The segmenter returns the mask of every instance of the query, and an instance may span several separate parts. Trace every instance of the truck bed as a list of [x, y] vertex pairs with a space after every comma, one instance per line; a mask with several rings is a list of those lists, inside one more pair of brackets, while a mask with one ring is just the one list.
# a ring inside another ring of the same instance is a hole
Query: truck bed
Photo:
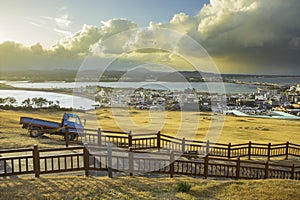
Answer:
[[33, 126], [47, 128], [53, 129], [57, 129], [57, 128], [61, 127], [61, 124], [56, 122], [45, 120], [32, 118], [26, 117], [21, 117], [20, 120], [20, 124], [23, 124], [23, 127]]

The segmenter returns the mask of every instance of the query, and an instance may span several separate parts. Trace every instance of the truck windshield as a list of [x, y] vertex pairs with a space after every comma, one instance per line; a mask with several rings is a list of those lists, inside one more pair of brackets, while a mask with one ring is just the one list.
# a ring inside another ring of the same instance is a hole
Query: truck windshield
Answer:
[[75, 117], [69, 116], [68, 119], [69, 122], [74, 122], [76, 124], [81, 125], [81, 122], [79, 118], [77, 117]]

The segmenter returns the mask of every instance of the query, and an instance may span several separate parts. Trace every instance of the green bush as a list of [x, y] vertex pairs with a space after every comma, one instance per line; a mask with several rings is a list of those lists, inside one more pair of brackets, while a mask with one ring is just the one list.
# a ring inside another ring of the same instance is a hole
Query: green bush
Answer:
[[176, 192], [186, 192], [186, 193], [190, 191], [191, 187], [191, 184], [190, 184], [186, 182], [179, 182], [175, 184], [177, 185], [176, 186], [175, 188]]

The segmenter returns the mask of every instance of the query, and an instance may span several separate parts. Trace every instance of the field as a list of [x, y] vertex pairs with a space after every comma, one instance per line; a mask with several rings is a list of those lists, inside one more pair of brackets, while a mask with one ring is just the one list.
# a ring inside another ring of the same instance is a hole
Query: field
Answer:
[[[237, 181], [231, 180], [205, 180], [197, 178], [176, 177], [172, 179], [168, 178], [120, 177], [111, 179], [104, 177], [62, 176], [45, 175], [38, 179], [27, 177], [0, 179], [0, 199], [298, 199], [300, 195], [300, 182], [291, 180], [259, 180], [251, 181], [241, 180]], [[239, 143], [251, 141], [262, 143], [282, 143], [288, 141], [298, 144], [300, 143], [300, 121], [249, 118], [217, 115], [209, 113], [152, 112], [135, 110], [123, 110], [99, 109], [94, 111], [78, 112], [81, 118], [87, 120], [86, 128], [101, 128], [107, 130], [120, 130], [127, 131], [132, 130], [133, 134], [155, 132], [160, 131], [165, 134], [199, 140], [204, 140], [208, 130], [221, 132], [216, 135], [210, 134], [208, 135], [219, 136], [217, 141], [223, 143]], [[19, 120], [20, 116], [28, 116], [56, 121], [60, 121], [63, 111], [36, 111], [26, 112], [1, 110], [0, 123], [0, 143], [1, 149], [6, 148], [33, 147], [33, 144], [38, 144], [40, 148], [51, 147], [63, 147], [65, 143], [62, 136], [47, 135], [37, 138], [29, 137], [26, 130], [22, 129]], [[177, 182], [188, 182], [192, 187], [188, 193], [175, 192], [175, 187]]]
[[[0, 199], [67, 199], [146, 199], [207, 199], [239, 199], [248, 200], [258, 199], [262, 200], [289, 199], [299, 199], [300, 193], [300, 181], [282, 180], [235, 181], [222, 181], [206, 180], [190, 178], [174, 178], [176, 179], [164, 178], [122, 177], [111, 179], [104, 177], [91, 177], [87, 178], [83, 177], [50, 177], [37, 179], [25, 178], [2, 180], [0, 178]], [[192, 187], [188, 193], [176, 192], [175, 187], [177, 182], [188, 182]]]
[[[120, 130], [128, 132], [130, 129], [133, 134], [138, 133], [154, 133], [160, 130], [164, 134], [175, 136], [179, 138], [184, 137], [188, 139], [203, 140], [209, 139], [221, 143], [244, 143], [249, 141], [263, 143], [283, 143], [287, 141], [298, 144], [300, 143], [300, 120], [287, 120], [265, 119], [215, 115], [208, 113], [200, 113], [188, 112], [184, 113], [176, 112], [151, 112], [138, 110], [106, 109], [99, 109], [86, 112], [78, 112], [81, 119], [87, 119], [86, 128], [96, 128], [100, 127], [105, 130]], [[60, 122], [63, 112], [59, 111], [37, 111], [25, 112], [7, 111], [1, 110], [0, 123], [0, 144], [1, 148], [30, 147], [37, 143], [40, 147], [51, 147], [64, 145], [63, 136], [47, 135], [37, 138], [32, 138], [28, 137], [27, 131], [21, 128], [19, 121], [20, 116], [25, 116], [46, 119]]]

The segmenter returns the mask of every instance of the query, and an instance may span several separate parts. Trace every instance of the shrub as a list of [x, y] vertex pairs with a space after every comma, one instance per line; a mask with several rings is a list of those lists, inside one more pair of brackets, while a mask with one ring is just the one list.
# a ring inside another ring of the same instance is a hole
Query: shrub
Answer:
[[186, 193], [190, 191], [191, 187], [191, 184], [190, 184], [186, 182], [179, 182], [175, 184], [177, 185], [176, 186], [175, 188], [176, 192], [186, 192]]

